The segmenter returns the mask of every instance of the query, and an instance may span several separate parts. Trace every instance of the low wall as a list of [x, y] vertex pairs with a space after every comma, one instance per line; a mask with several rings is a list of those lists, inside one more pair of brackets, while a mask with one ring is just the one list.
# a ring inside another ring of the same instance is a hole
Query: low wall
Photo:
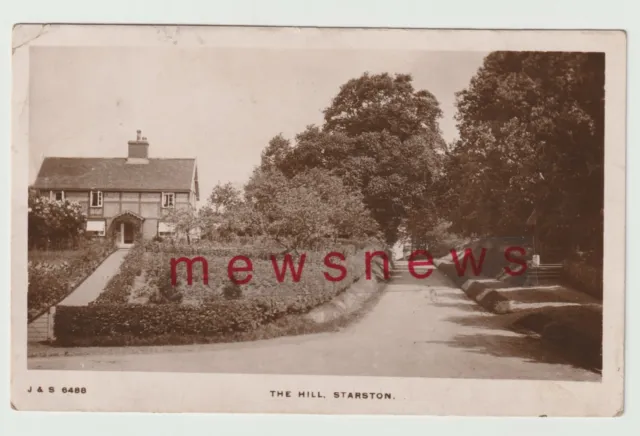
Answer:
[[475, 301], [481, 306], [490, 311], [495, 313], [502, 314], [511, 312], [511, 302], [500, 293], [497, 289], [511, 286], [507, 282], [480, 276], [469, 274], [460, 275], [455, 264], [442, 261], [436, 262], [437, 269], [450, 279], [466, 293], [469, 298]]
[[319, 306], [304, 316], [304, 318], [319, 324], [330, 322], [349, 315], [363, 308], [371, 299], [380, 294], [385, 285], [385, 281], [380, 274], [380, 270], [374, 271], [375, 275], [371, 280], [367, 280], [362, 276], [344, 291], [329, 302]]

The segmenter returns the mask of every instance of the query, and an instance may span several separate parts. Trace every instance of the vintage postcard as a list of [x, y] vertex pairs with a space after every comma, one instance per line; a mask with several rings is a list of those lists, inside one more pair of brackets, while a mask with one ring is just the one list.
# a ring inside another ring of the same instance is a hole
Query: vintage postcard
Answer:
[[624, 410], [626, 35], [620, 31], [524, 31], [171, 26], [43, 25], [16, 25], [13, 37], [12, 340], [12, 404], [16, 410], [541, 416], [619, 416]]

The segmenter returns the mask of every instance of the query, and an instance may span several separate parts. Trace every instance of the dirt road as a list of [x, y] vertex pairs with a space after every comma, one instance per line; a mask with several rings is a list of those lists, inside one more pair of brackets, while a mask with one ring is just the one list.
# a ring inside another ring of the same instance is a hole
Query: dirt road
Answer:
[[246, 373], [428, 377], [569, 380], [600, 380], [599, 374], [570, 365], [558, 353], [536, 337], [513, 332], [507, 328], [511, 318], [486, 313], [436, 269], [428, 279], [419, 280], [411, 276], [406, 269], [406, 263], [399, 263], [393, 279], [377, 305], [360, 321], [338, 332], [241, 343], [159, 347], [136, 353], [126, 348], [92, 350], [86, 355], [29, 358], [29, 369], [51, 369]]

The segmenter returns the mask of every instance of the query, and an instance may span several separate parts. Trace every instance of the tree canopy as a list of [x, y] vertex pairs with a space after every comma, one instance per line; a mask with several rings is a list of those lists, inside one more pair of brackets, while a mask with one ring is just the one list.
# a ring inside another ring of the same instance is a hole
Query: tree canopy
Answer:
[[438, 131], [437, 121], [441, 114], [438, 102], [434, 96], [427, 90], [416, 91], [413, 86], [411, 74], [396, 74], [393, 78], [389, 73], [373, 74], [366, 73], [358, 78], [352, 79], [343, 85], [329, 107], [324, 110], [325, 130], [344, 133], [350, 136], [356, 136], [363, 133], [379, 132], [386, 131], [404, 141], [414, 135], [429, 131]]
[[294, 147], [279, 134], [271, 140], [262, 155], [262, 168], [276, 167], [286, 177], [291, 178], [315, 169], [322, 169], [339, 178], [344, 185], [360, 193], [364, 203], [378, 224], [388, 242], [397, 240], [399, 226], [408, 219], [427, 220], [426, 214], [434, 214], [423, 205], [432, 203], [429, 188], [442, 171], [441, 156], [446, 147], [437, 125], [441, 112], [435, 97], [426, 90], [415, 91], [410, 75], [398, 74], [394, 77], [386, 73], [374, 75], [366, 74], [343, 85], [329, 107], [325, 109], [325, 123], [322, 127], [311, 125], [296, 135]]
[[467, 234], [495, 235], [522, 234], [528, 217], [535, 211], [541, 238], [548, 244], [567, 251], [578, 248], [601, 251], [604, 167], [604, 55], [599, 53], [493, 52], [485, 58], [483, 65], [472, 79], [468, 88], [457, 94], [457, 116], [460, 138], [447, 156], [441, 192], [441, 205], [453, 222], [454, 229]]
[[212, 215], [233, 216], [225, 225], [234, 231], [265, 234], [297, 247], [317, 238], [342, 235], [370, 234], [377, 228], [389, 243], [406, 236], [433, 246], [475, 236], [519, 236], [526, 232], [528, 218], [535, 215], [538, 235], [546, 244], [568, 252], [580, 249], [602, 254], [604, 158], [604, 55], [599, 53], [493, 52], [487, 56], [466, 89], [456, 93], [458, 139], [446, 145], [438, 126], [441, 111], [438, 101], [429, 90], [415, 90], [410, 74], [364, 74], [343, 84], [324, 112], [324, 124], [309, 126], [290, 140], [279, 134], [273, 137], [262, 152], [260, 165], [244, 188], [244, 197], [230, 186], [217, 186], [210, 199]]

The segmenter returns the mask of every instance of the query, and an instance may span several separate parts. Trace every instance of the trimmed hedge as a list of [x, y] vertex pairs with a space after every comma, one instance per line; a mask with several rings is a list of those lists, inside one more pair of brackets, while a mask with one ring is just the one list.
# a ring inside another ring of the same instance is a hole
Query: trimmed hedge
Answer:
[[[209, 342], [233, 339], [235, 334], [251, 331], [287, 315], [305, 314], [314, 308], [329, 301], [348, 288], [350, 284], [364, 275], [364, 264], [355, 271], [349, 272], [355, 276], [350, 280], [335, 283], [324, 280], [320, 283], [316, 280], [300, 283], [296, 293], [284, 283], [280, 284], [267, 294], [231, 300], [220, 298], [199, 305], [165, 304], [122, 304], [128, 298], [139, 264], [134, 262], [126, 267], [110, 283], [107, 291], [92, 305], [81, 307], [58, 307], [55, 317], [54, 332], [58, 344], [65, 346], [81, 346], [180, 343]], [[382, 260], [378, 256], [374, 260], [375, 279], [379, 280]], [[144, 250], [141, 246], [137, 251], [134, 247], [128, 257], [135, 259], [142, 258]], [[186, 340], [175, 342], [180, 336]]]
[[296, 296], [268, 297], [260, 298], [228, 300], [221, 299], [209, 304], [196, 306], [169, 304], [149, 304], [145, 305], [125, 304], [110, 304], [83, 306], [59, 306], [55, 313], [54, 332], [58, 344], [63, 346], [124, 344], [132, 342], [143, 343], [163, 343], [156, 338], [171, 336], [184, 336], [194, 342], [207, 342], [211, 340], [223, 339], [235, 333], [247, 332], [274, 321], [286, 315], [303, 314], [318, 306], [331, 300], [334, 295], [326, 294], [304, 294]]
[[58, 307], [55, 317], [54, 334], [61, 345], [72, 345], [75, 339], [98, 339], [102, 337], [125, 336], [154, 337], [168, 334], [183, 335], [214, 336], [226, 333], [247, 331], [265, 322], [275, 311], [269, 311], [267, 306], [251, 301], [234, 300], [218, 302], [214, 305], [203, 306], [161, 305], [98, 305], [82, 307]]

